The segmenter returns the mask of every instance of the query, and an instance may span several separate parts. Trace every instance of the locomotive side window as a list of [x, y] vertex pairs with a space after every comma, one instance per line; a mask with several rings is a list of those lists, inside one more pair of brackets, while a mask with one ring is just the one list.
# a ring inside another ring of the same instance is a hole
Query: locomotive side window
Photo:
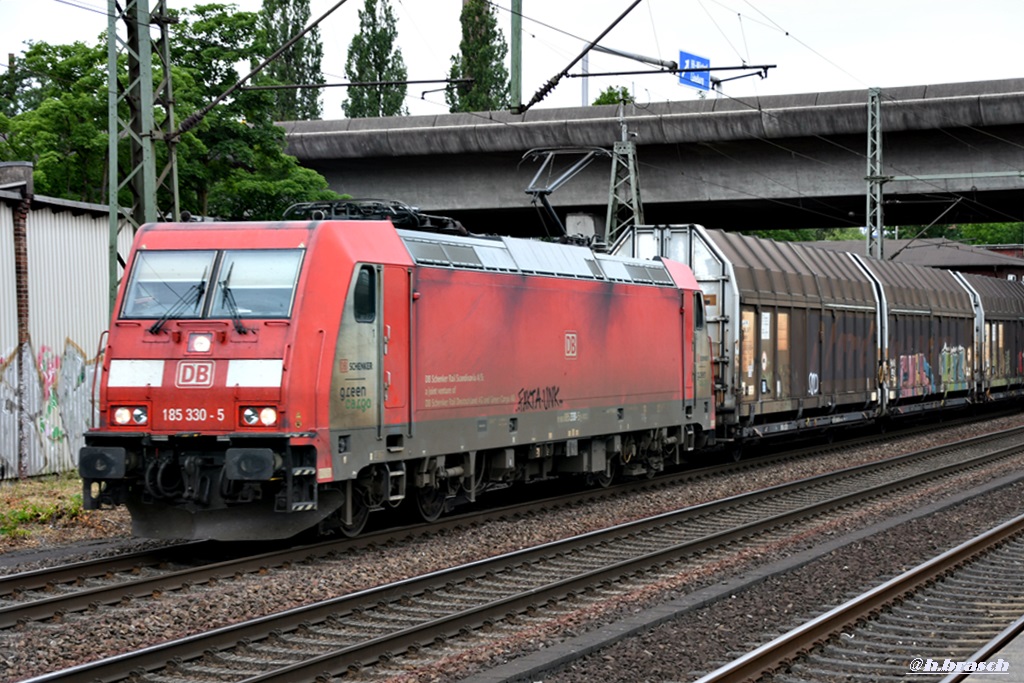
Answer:
[[705, 315], [703, 293], [698, 291], [694, 295], [694, 319], [695, 329], [699, 330], [703, 330], [705, 325]]
[[180, 318], [197, 318], [202, 315], [204, 296], [213, 267], [216, 251], [145, 251], [139, 250], [136, 255], [123, 303], [121, 315], [125, 318], [159, 318], [173, 311], [173, 315]]
[[364, 265], [358, 270], [354, 293], [354, 314], [357, 322], [374, 322], [376, 315], [376, 300], [375, 271], [373, 267]]

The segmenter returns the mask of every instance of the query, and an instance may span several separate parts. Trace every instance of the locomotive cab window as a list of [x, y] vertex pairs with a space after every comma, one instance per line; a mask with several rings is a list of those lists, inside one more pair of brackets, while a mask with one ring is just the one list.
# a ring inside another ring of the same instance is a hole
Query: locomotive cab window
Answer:
[[138, 251], [129, 279], [121, 313], [122, 318], [286, 318], [291, 314], [303, 253], [301, 249], [266, 250], [186, 251], [170, 250]]
[[121, 315], [125, 318], [158, 318], [170, 313], [179, 318], [197, 318], [202, 316], [205, 291], [213, 269], [216, 251], [141, 251], [137, 253], [124, 299]]
[[354, 315], [357, 322], [374, 322], [376, 315], [376, 284], [375, 269], [371, 266], [363, 265], [359, 270], [356, 277], [354, 293]]
[[224, 252], [219, 269], [219, 276], [214, 286], [209, 317], [218, 318], [237, 316], [243, 318], [281, 318], [290, 316], [302, 254], [301, 250], [290, 249], [286, 250], [241, 250]]
[[698, 291], [694, 295], [694, 325], [696, 330], [703, 330], [705, 326], [705, 314], [703, 293]]

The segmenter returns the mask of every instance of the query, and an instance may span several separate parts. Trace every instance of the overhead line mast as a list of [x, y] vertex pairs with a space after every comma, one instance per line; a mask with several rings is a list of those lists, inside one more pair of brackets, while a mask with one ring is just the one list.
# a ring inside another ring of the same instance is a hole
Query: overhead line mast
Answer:
[[[117, 247], [122, 218], [126, 219], [134, 232], [141, 224], [158, 221], [162, 217], [157, 204], [157, 193], [160, 187], [165, 187], [171, 197], [170, 218], [180, 220], [176, 150], [176, 144], [181, 135], [199, 123], [213, 108], [283, 53], [348, 0], [341, 0], [201, 110], [193, 113], [177, 126], [174, 115], [168, 25], [174, 21], [167, 11], [166, 0], [155, 0], [154, 10], [150, 11], [150, 0], [124, 0], [123, 10], [118, 0], [108, 0], [108, 176], [109, 236], [109, 287], [111, 312], [116, 296], [120, 260]], [[169, 159], [158, 176], [156, 170], [156, 145], [159, 141], [167, 145]], [[119, 141], [126, 137], [130, 143], [130, 157], [128, 169], [119, 167]], [[118, 76], [118, 61], [123, 54], [127, 61], [127, 82], [123, 84]], [[154, 89], [153, 54], [160, 60], [162, 80]], [[125, 189], [131, 194], [130, 207], [120, 206], [120, 195]], [[164, 119], [157, 125], [154, 118], [157, 111], [164, 112]], [[120, 21], [124, 24], [124, 39], [117, 33]], [[153, 27], [160, 29], [157, 38], [152, 35]]]

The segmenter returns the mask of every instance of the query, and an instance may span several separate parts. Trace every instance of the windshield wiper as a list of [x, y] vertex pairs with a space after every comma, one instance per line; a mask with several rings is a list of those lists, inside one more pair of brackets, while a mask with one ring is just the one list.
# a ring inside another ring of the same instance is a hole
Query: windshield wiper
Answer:
[[196, 307], [202, 300], [205, 291], [206, 283], [206, 269], [204, 269], [202, 279], [197, 283], [189, 287], [178, 299], [148, 330], [152, 334], [158, 334], [167, 321], [178, 316], [190, 307]]
[[222, 303], [229, 313], [235, 329], [238, 334], [247, 334], [249, 330], [243, 325], [239, 309], [232, 290], [230, 288], [229, 283], [233, 270], [235, 264], [233, 262], [229, 267], [228, 271], [225, 277], [219, 284], [222, 294]]

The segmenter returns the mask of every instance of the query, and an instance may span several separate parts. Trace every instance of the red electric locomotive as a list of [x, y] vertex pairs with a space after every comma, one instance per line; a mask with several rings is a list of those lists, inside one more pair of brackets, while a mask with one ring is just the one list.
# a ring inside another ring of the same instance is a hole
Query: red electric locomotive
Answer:
[[648, 261], [597, 254], [584, 246], [397, 228], [391, 220], [323, 220], [312, 214], [305, 219], [263, 224], [223, 223], [148, 224], [139, 230], [127, 265], [103, 358], [98, 427], [88, 432], [79, 458], [86, 507], [127, 504], [137, 536], [169, 538], [263, 539], [288, 537], [312, 527], [358, 534], [371, 511], [413, 500], [424, 518], [433, 519], [461, 500], [473, 500], [487, 489], [574, 473], [604, 484], [618, 471], [632, 476], [658, 470], [713, 438], [715, 414], [710, 352], [701, 291], [688, 267], [669, 260]]

